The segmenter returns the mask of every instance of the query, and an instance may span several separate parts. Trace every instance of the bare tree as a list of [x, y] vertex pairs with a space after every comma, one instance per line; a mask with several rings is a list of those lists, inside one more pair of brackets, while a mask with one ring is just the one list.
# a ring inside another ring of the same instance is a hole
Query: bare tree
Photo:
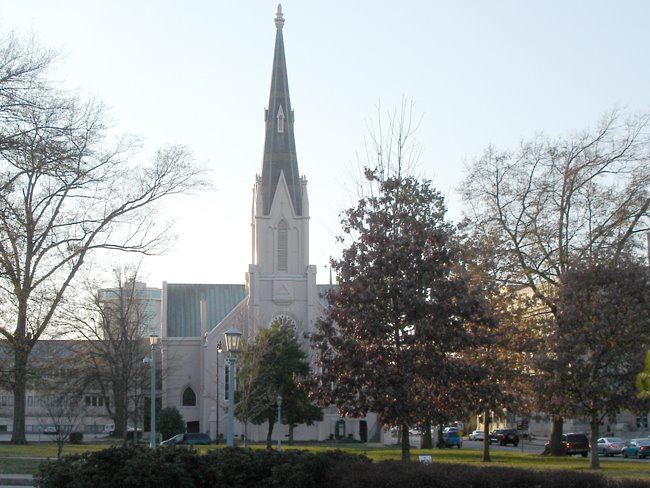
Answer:
[[[82, 103], [75, 97], [57, 91], [41, 76], [49, 60], [48, 55], [17, 49], [0, 49], [0, 56], [17, 52], [18, 60], [0, 60], [0, 66], [26, 64], [23, 79], [17, 74], [15, 80], [24, 80], [24, 90], [4, 89], [0, 80], [3, 99], [0, 109], [0, 251], [0, 335], [7, 340], [13, 352], [11, 387], [15, 396], [12, 443], [25, 443], [25, 397], [28, 357], [34, 345], [53, 322], [59, 305], [85, 261], [99, 250], [114, 250], [153, 254], [169, 246], [169, 227], [159, 225], [155, 210], [158, 202], [170, 196], [206, 186], [202, 179], [203, 171], [195, 166], [187, 149], [181, 146], [172, 146], [158, 151], [151, 165], [133, 164], [136, 146], [130, 139], [123, 139], [112, 147], [106, 140], [107, 128], [103, 106], [94, 102]], [[29, 83], [30, 75], [39, 82]]]
[[143, 395], [143, 385], [149, 384], [149, 367], [142, 362], [150, 351], [144, 337], [150, 335], [150, 328], [159, 319], [152, 307], [160, 306], [149, 298], [143, 284], [138, 281], [139, 267], [127, 265], [113, 270], [113, 281], [108, 288], [102, 287], [92, 279], [85, 284], [85, 293], [78, 300], [62, 303], [61, 307], [66, 322], [70, 328], [67, 333], [83, 339], [87, 345], [85, 358], [88, 381], [92, 383], [105, 395], [113, 398], [113, 402], [107, 405], [107, 410], [115, 423], [115, 436], [122, 437], [126, 435], [129, 417], [134, 417], [133, 426], [137, 428], [137, 415]]
[[[0, 124], [16, 120], [22, 108], [35, 106], [39, 100], [33, 96], [45, 85], [43, 78], [56, 55], [55, 51], [42, 49], [33, 38], [23, 42], [13, 32], [8, 35], [0, 37]], [[0, 133], [0, 148], [5, 148], [10, 143], [12, 134]]]
[[[356, 186], [355, 196], [360, 199], [378, 195], [379, 189], [377, 182], [383, 182], [388, 178], [398, 178], [410, 176], [417, 176], [415, 172], [419, 159], [421, 148], [415, 136], [421, 121], [421, 117], [416, 120], [414, 116], [414, 102], [402, 99], [402, 103], [398, 109], [382, 114], [381, 104], [377, 107], [377, 120], [368, 122], [368, 137], [365, 141], [365, 150], [363, 156], [357, 156], [358, 162], [356, 169], [359, 173], [349, 175]], [[370, 171], [375, 179], [369, 180], [368, 175]]]
[[29, 385], [36, 393], [34, 401], [34, 413], [38, 418], [44, 432], [53, 438], [57, 445], [57, 457], [60, 457], [64, 444], [69, 441], [72, 433], [83, 429], [83, 422], [86, 412], [85, 405], [82, 400], [84, 392], [88, 392], [92, 387], [89, 383], [83, 367], [83, 359], [86, 352], [85, 344], [78, 341], [50, 341], [40, 343], [35, 353], [31, 355], [29, 369]]
[[[648, 230], [650, 199], [650, 141], [648, 132], [649, 114], [629, 118], [615, 111], [602, 119], [595, 130], [552, 140], [540, 135], [510, 152], [489, 148], [468, 170], [461, 192], [468, 207], [470, 225], [478, 239], [489, 247], [495, 261], [492, 271], [504, 285], [528, 287], [539, 304], [538, 309], [557, 317], [557, 288], [560, 276], [572, 263], [588, 259], [614, 259], [637, 252], [642, 243], [641, 234]], [[554, 428], [551, 445], [559, 453], [562, 424], [562, 401], [557, 401], [554, 416]]]
[[68, 392], [64, 390], [57, 389], [53, 394], [48, 397], [46, 408], [48, 416], [55, 428], [53, 435], [57, 446], [57, 457], [60, 457], [65, 443], [69, 441], [72, 433], [77, 431], [80, 426], [83, 419], [84, 411], [82, 400], [82, 395], [78, 392]]

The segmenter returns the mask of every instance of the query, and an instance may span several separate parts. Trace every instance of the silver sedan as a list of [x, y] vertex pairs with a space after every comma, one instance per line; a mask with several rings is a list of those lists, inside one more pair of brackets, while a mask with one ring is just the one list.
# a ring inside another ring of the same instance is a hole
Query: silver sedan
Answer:
[[484, 439], [484, 432], [481, 430], [473, 430], [469, 435], [469, 439], [475, 441], [483, 441]]
[[625, 441], [620, 438], [616, 437], [604, 437], [597, 440], [597, 444], [598, 454], [608, 456], [620, 455], [622, 452], [622, 450], [625, 446]]

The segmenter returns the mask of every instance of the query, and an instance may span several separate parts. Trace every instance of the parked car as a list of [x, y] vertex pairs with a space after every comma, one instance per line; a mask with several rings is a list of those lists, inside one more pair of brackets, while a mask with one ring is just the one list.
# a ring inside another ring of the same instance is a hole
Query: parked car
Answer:
[[469, 435], [469, 439], [475, 441], [483, 441], [484, 439], [484, 432], [481, 430], [473, 430]]
[[517, 433], [516, 429], [498, 429], [490, 433], [489, 438], [489, 444], [497, 443], [503, 446], [510, 444], [516, 447], [519, 442], [519, 437]]
[[622, 454], [624, 458], [633, 457], [639, 458], [641, 459], [650, 456], [650, 439], [646, 438], [638, 438], [630, 440], [627, 444], [622, 450]]
[[612, 456], [622, 453], [622, 450], [625, 446], [625, 442], [623, 439], [616, 437], [605, 437], [597, 439], [597, 447], [599, 455]]
[[183, 434], [178, 434], [169, 439], [162, 441], [159, 445], [208, 445], [212, 443], [211, 438], [207, 434], [203, 433], [181, 433]]
[[458, 448], [462, 448], [462, 440], [456, 428], [447, 432], [443, 432], [443, 441], [446, 447], [450, 447], [457, 446]]
[[[590, 445], [586, 434], [582, 433], [569, 433], [561, 435], [561, 441], [564, 447], [566, 454], [570, 455], [579, 454], [583, 457], [587, 457], [590, 449]], [[549, 441], [546, 444], [546, 450], [549, 450]]]

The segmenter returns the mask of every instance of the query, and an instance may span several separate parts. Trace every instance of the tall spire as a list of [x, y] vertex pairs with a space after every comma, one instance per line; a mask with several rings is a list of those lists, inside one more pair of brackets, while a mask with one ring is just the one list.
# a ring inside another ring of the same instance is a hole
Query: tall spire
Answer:
[[302, 216], [302, 193], [295, 146], [294, 129], [294, 114], [291, 107], [282, 30], [285, 22], [280, 3], [275, 18], [276, 36], [270, 94], [268, 108], [265, 113], [266, 133], [262, 172], [262, 193], [263, 211], [265, 215], [269, 213], [281, 174], [283, 174], [288, 187], [295, 215]]

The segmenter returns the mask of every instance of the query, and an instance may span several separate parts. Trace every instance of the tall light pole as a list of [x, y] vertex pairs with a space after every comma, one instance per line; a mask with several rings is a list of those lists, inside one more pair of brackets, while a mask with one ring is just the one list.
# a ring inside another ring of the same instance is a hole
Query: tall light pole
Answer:
[[216, 427], [216, 434], [215, 443], [218, 444], [219, 442], [219, 404], [220, 400], [219, 393], [219, 355], [222, 351], [222, 346], [221, 341], [218, 341], [216, 347], [216, 360], [217, 364], [216, 371], [216, 409], [215, 413]]
[[278, 394], [277, 398], [278, 414], [278, 450], [281, 450], [281, 424], [282, 426], [281, 419], [281, 414], [282, 396]]
[[[151, 398], [150, 405], [150, 448], [156, 448], [156, 351], [159, 339], [157, 335], [153, 334], [149, 336], [151, 348], [151, 390], [150, 394]], [[135, 432], [136, 436], [137, 432]]]
[[229, 354], [229, 387], [228, 410], [227, 441], [227, 446], [231, 447], [234, 446], [234, 396], [237, 354], [240, 350], [242, 333], [235, 328], [231, 328], [230, 330], [224, 333], [226, 344], [226, 349]]

